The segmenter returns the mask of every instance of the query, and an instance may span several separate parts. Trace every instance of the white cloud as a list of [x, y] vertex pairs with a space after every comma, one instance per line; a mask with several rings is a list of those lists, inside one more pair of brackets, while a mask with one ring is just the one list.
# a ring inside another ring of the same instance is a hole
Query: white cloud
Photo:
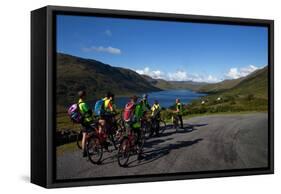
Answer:
[[228, 72], [222, 77], [219, 78], [215, 76], [208, 74], [210, 75], [203, 74], [189, 73], [186, 71], [181, 69], [174, 72], [170, 72], [168, 73], [162, 72], [159, 70], [152, 70], [148, 67], [143, 68], [145, 69], [140, 70], [136, 70], [137, 73], [147, 75], [155, 79], [162, 79], [172, 81], [188, 81], [201, 82], [214, 83], [219, 82], [224, 80], [222, 79], [235, 79], [246, 76], [260, 68], [257, 67], [253, 65], [250, 65], [245, 67], [239, 68], [230, 68]]
[[205, 82], [218, 82], [222, 81], [222, 80], [215, 77], [211, 75], [210, 75], [207, 77], [207, 81]]
[[147, 75], [155, 79], [164, 79], [165, 77], [164, 73], [159, 70], [151, 71], [149, 67], [146, 67], [142, 70], [137, 70], [135, 71], [139, 74], [142, 74]]
[[178, 70], [175, 72], [166, 73], [159, 70], [152, 70], [148, 67], [144, 67], [146, 68], [140, 70], [136, 70], [137, 73], [147, 75], [155, 79], [162, 79], [172, 81], [188, 81], [201, 82], [205, 82], [212, 83], [221, 81], [221, 80], [211, 75], [208, 75], [190, 74], [183, 70]]
[[189, 80], [196, 82], [202, 82], [213, 83], [222, 81], [223, 80], [219, 79], [216, 77], [212, 75], [195, 74], [194, 74], [189, 74]]
[[168, 73], [167, 78], [168, 76], [168, 80], [175, 81], [185, 81], [189, 80], [189, 78], [186, 71], [182, 70], [177, 70], [176, 72], [172, 73]]
[[249, 66], [241, 68], [231, 68], [226, 75], [225, 75], [227, 79], [235, 79], [239, 78], [244, 77], [255, 71], [260, 68], [253, 65], [249, 65]]
[[112, 32], [109, 30], [105, 30], [105, 34], [108, 36], [112, 36]]
[[95, 47], [97, 46], [91, 46], [93, 47], [88, 47], [82, 48], [83, 51], [88, 52], [94, 51], [97, 52], [104, 52], [117, 55], [120, 54], [121, 54], [121, 49], [112, 47], [111, 46], [105, 47], [101, 46]]

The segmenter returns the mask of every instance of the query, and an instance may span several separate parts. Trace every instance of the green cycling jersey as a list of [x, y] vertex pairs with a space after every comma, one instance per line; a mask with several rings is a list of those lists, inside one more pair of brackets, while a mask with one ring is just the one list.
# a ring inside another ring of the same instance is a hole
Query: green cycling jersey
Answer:
[[82, 123], [85, 124], [87, 124], [92, 123], [93, 119], [92, 116], [92, 112], [88, 105], [82, 100], [84, 99], [79, 99], [78, 103], [79, 105], [79, 110], [83, 118], [83, 119]]
[[181, 103], [180, 102], [176, 104], [176, 109], [178, 114], [181, 115], [182, 115], [183, 111], [183, 107]]

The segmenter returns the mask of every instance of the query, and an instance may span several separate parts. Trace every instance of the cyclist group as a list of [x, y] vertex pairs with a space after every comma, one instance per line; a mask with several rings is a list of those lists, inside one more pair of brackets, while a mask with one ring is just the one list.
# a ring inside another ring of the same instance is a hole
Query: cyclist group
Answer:
[[[104, 148], [109, 151], [108, 148], [109, 142], [107, 141], [109, 130], [115, 121], [116, 122], [115, 118], [116, 114], [116, 107], [114, 103], [114, 94], [110, 92], [103, 98], [96, 102], [93, 115], [93, 111], [85, 101], [86, 93], [85, 91], [78, 91], [78, 100], [77, 107], [80, 117], [81, 117], [78, 123], [82, 124], [82, 153], [83, 157], [87, 157], [86, 147], [85, 149], [87, 134], [94, 130], [92, 123], [96, 120], [98, 124], [97, 126], [98, 132], [105, 140], [103, 143]], [[136, 134], [136, 139], [135, 143], [136, 145], [140, 144], [141, 137], [141, 131], [144, 119], [146, 114], [151, 110], [151, 118], [155, 126], [155, 133], [158, 134], [160, 117], [161, 106], [157, 100], [155, 100], [152, 106], [149, 105], [148, 100], [148, 95], [144, 94], [140, 100], [138, 96], [132, 96], [127, 104], [126, 104], [122, 113], [122, 122], [123, 126], [127, 131], [131, 131]], [[181, 128], [183, 128], [183, 124], [182, 115], [183, 107], [179, 99], [176, 99], [176, 109], [174, 112], [176, 116], [175, 119], [180, 122]], [[138, 159], [143, 158], [142, 151], [142, 146], [140, 145], [138, 151]], [[69, 113], [72, 119], [74, 115]], [[153, 131], [152, 133], [149, 135], [153, 135]]]

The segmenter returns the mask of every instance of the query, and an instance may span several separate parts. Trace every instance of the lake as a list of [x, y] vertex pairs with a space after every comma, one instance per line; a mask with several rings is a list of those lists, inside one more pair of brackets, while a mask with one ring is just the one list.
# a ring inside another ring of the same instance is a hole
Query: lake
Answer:
[[[186, 104], [191, 102], [191, 101], [199, 98], [203, 96], [205, 96], [206, 95], [202, 93], [198, 93], [190, 90], [166, 90], [162, 91], [152, 92], [147, 93], [148, 95], [148, 100], [150, 105], [154, 104], [154, 100], [158, 100], [159, 103], [161, 107], [167, 108], [174, 105], [175, 103], [175, 99], [179, 98], [180, 99], [182, 103]], [[119, 108], [123, 108], [128, 101], [129, 101], [129, 97], [116, 97], [115, 102], [116, 106]], [[142, 96], [142, 94], [138, 95], [141, 96]]]

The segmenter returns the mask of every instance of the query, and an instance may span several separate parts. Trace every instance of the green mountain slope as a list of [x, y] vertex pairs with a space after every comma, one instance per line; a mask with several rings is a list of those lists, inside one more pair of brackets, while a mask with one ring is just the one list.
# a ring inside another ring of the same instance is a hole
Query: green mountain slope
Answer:
[[267, 71], [268, 73], [267, 67], [264, 67], [264, 68], [257, 70], [254, 72], [245, 77], [242, 77], [237, 79], [225, 80], [221, 82], [218, 83], [208, 84], [202, 86], [196, 91], [207, 93], [220, 93], [225, 91], [226, 92], [231, 92], [228, 90], [236, 88], [236, 93], [250, 92], [260, 94], [264, 93], [264, 88], [267, 87]]
[[[233, 80], [233, 82], [226, 86], [222, 84], [220, 88], [224, 88], [216, 91], [217, 92], [210, 92], [209, 95], [202, 97], [202, 99], [193, 101], [188, 107], [187, 114], [191, 114], [225, 112], [253, 111], [268, 111], [268, 67], [264, 67], [241, 79], [237, 80]], [[229, 88], [232, 83], [233, 87]], [[220, 84], [216, 84], [217, 87]]]
[[233, 88], [234, 87], [240, 83], [245, 78], [238, 78], [240, 79], [225, 80], [221, 82], [217, 83], [207, 84], [203, 86], [202, 86], [199, 88], [198, 89], [199, 92], [208, 93], [213, 93], [222, 91]]
[[95, 60], [85, 59], [69, 55], [58, 53], [57, 56], [57, 100], [59, 104], [66, 104], [75, 101], [78, 90], [86, 90], [88, 94], [88, 99], [96, 99], [104, 96], [109, 90], [117, 95], [125, 95], [134, 94], [151, 91], [157, 91], [161, 90], [151, 84], [145, 79], [134, 71], [127, 69], [115, 67], [105, 64]]
[[202, 82], [184, 81], [169, 81], [161, 79], [154, 79], [147, 75], [142, 75], [144, 78], [154, 86], [163, 90], [180, 89], [187, 89], [195, 91], [199, 90], [202, 86], [203, 86], [207, 84]]
[[229, 89], [222, 92], [224, 94], [245, 96], [246, 95], [253, 95], [259, 98], [267, 99], [268, 97], [268, 68], [267, 66], [261, 69], [260, 69], [245, 77], [237, 84], [233, 87]]
[[[205, 106], [214, 107], [219, 105], [232, 107], [248, 109], [247, 107], [251, 106], [251, 110], [255, 109], [255, 107], [260, 107], [259, 111], [266, 109], [268, 96], [268, 68], [266, 67], [260, 69], [245, 77], [232, 80], [226, 80], [219, 83], [212, 84], [192, 82], [193, 81], [168, 81], [161, 79], [154, 79], [146, 75], [140, 75], [134, 71], [128, 69], [111, 66], [95, 60], [85, 59], [73, 56], [57, 53], [57, 100], [58, 104], [63, 105], [76, 101], [77, 90], [86, 90], [88, 94], [88, 98], [92, 100], [103, 97], [108, 90], [118, 95], [128, 95], [146, 92], [173, 89], [188, 89], [208, 93], [203, 99], [207, 99]], [[200, 105], [200, 100], [196, 100], [193, 104], [197, 109]], [[220, 96], [223, 100], [218, 103], [216, 100]]]

